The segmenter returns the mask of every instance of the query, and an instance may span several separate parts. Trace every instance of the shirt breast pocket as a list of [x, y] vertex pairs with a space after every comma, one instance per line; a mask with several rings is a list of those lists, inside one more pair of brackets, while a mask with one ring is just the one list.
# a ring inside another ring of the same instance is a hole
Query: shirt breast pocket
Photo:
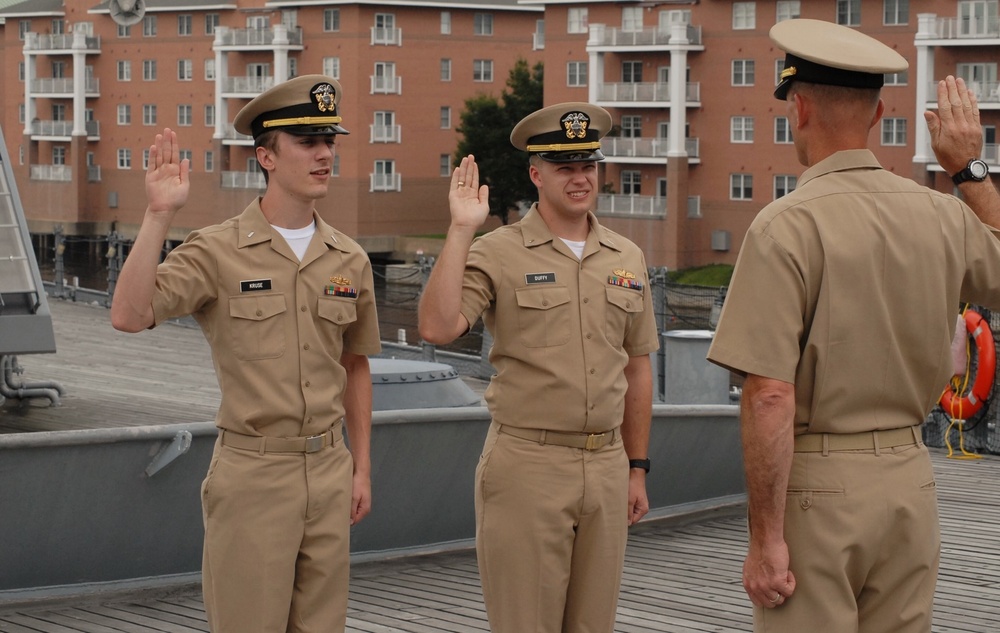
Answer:
[[229, 328], [232, 352], [239, 360], [260, 360], [280, 357], [285, 351], [285, 334], [281, 315], [286, 312], [285, 296], [280, 294], [249, 294], [230, 297], [229, 304], [231, 323]]
[[609, 342], [615, 347], [622, 347], [625, 335], [635, 315], [644, 311], [643, 294], [639, 291], [608, 285], [606, 289], [607, 303], [605, 324], [606, 328], [606, 336]]
[[526, 347], [533, 348], [563, 345], [569, 341], [570, 333], [570, 293], [566, 286], [546, 286], [519, 288], [515, 290], [518, 307], [518, 322], [521, 342]]
[[350, 298], [326, 296], [319, 297], [317, 312], [318, 316], [326, 322], [340, 328], [344, 328], [357, 321], [357, 308], [356, 299]]

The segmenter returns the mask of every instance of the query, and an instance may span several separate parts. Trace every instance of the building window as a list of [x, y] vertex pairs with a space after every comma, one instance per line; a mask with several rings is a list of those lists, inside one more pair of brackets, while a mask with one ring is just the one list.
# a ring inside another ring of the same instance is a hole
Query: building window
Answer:
[[622, 10], [622, 31], [634, 32], [641, 31], [643, 27], [643, 7], [624, 7]]
[[210, 172], [214, 171], [214, 151], [205, 151], [204, 156], [204, 172]]
[[65, 165], [66, 147], [57, 145], [52, 147], [52, 165]]
[[65, 115], [66, 111], [66, 107], [65, 104], [58, 103], [54, 103], [51, 107], [52, 121], [65, 121], [66, 119]]
[[143, 60], [143, 81], [155, 81], [157, 78], [157, 69], [156, 60]]
[[450, 35], [452, 27], [451, 26], [451, 13], [447, 11], [442, 11], [440, 15], [440, 33], [444, 35]]
[[588, 8], [570, 8], [568, 11], [568, 17], [567, 32], [571, 34], [588, 33]]
[[779, 0], [777, 3], [776, 22], [799, 18], [801, 13], [799, 0]]
[[208, 81], [213, 81], [216, 79], [215, 64], [215, 58], [209, 58], [204, 60], [204, 79]]
[[187, 159], [189, 163], [189, 168], [193, 168], [193, 152], [190, 150], [185, 150], [181, 149], [183, 150], [179, 150], [178, 158], [182, 161]]
[[473, 60], [473, 82], [493, 82], [493, 60]]
[[400, 86], [395, 75], [395, 64], [391, 62], [376, 62], [373, 80], [373, 93], [386, 94], [400, 93]]
[[66, 64], [64, 61], [53, 61], [51, 64], [51, 68], [52, 78], [58, 79], [65, 78], [65, 74]]
[[119, 81], [131, 81], [131, 64], [130, 60], [117, 60], [117, 77]]
[[63, 19], [56, 18], [51, 20], [51, 33], [54, 35], [60, 35], [65, 34], [65, 23]]
[[396, 134], [396, 127], [394, 123], [394, 113], [391, 111], [376, 111], [374, 114], [374, 122], [372, 128], [371, 142], [398, 142], [399, 140]]
[[288, 57], [288, 79], [294, 78], [298, 76], [298, 58], [292, 57]]
[[340, 76], [340, 57], [324, 57], [322, 64], [323, 74], [339, 80]]
[[796, 188], [797, 182], [797, 177], [792, 175], [776, 175], [774, 178], [774, 199], [778, 199], [791, 192]]
[[730, 175], [730, 187], [731, 191], [730, 196], [731, 200], [752, 200], [752, 174], [746, 174], [738, 173]]
[[18, 124], [25, 124], [25, 104], [21, 103], [18, 106]]
[[775, 66], [775, 77], [774, 81], [775, 85], [779, 84], [781, 79], [781, 74], [784, 69], [784, 58], [776, 59]]
[[324, 23], [323, 30], [326, 32], [336, 32], [340, 31], [340, 10], [335, 8], [333, 9], [324, 9]]
[[861, 20], [861, 0], [837, 0], [837, 24], [848, 26], [860, 26]]
[[642, 79], [642, 73], [643, 63], [640, 61], [622, 61], [622, 83], [641, 83]]
[[885, 146], [906, 146], [906, 118], [883, 118], [881, 123], [882, 129], [881, 140], [881, 144]]
[[442, 82], [450, 82], [452, 78], [452, 63], [451, 59], [442, 58], [440, 61], [440, 78]]
[[587, 86], [588, 78], [588, 62], [567, 62], [567, 86], [572, 87], [578, 87]]
[[624, 115], [621, 119], [621, 136], [625, 138], [641, 138], [642, 116], [640, 115]]
[[20, 20], [18, 23], [18, 28], [19, 40], [23, 41], [26, 37], [27, 33], [31, 32], [31, 20]]
[[440, 109], [440, 125], [441, 129], [450, 129], [452, 125], [451, 120], [451, 106], [442, 106]]
[[622, 193], [626, 195], [641, 195], [641, 172], [636, 170], [623, 170], [621, 173], [621, 183]]
[[450, 154], [441, 154], [439, 160], [439, 175], [442, 177], [449, 177], [451, 174], [451, 169]]
[[157, 15], [147, 13], [143, 18], [143, 37], [155, 37], [157, 34]]
[[131, 169], [132, 158], [130, 149], [124, 148], [119, 148], [117, 151], [117, 169]]
[[150, 126], [157, 124], [157, 106], [154, 104], [143, 104], [143, 125]]
[[117, 109], [117, 121], [118, 125], [131, 125], [131, 104], [118, 104]]
[[732, 27], [735, 30], [747, 30], [755, 28], [755, 2], [733, 2]]
[[775, 118], [775, 125], [774, 142], [777, 144], [789, 144], [793, 142], [792, 131], [787, 117], [781, 116]]
[[908, 23], [909, 7], [909, 0], [884, 0], [883, 24], [888, 25], [904, 25]]
[[25, 63], [21, 60], [18, 64], [18, 78], [21, 82], [25, 81]]
[[181, 14], [177, 16], [177, 28], [179, 36], [188, 36], [192, 35], [193, 27], [193, 16], [190, 14]]
[[743, 116], [733, 116], [731, 119], [731, 143], [753, 143], [753, 117]]
[[398, 44], [400, 41], [395, 26], [395, 15], [391, 13], [376, 13], [374, 16], [374, 22], [372, 38], [374, 44]]
[[372, 185], [371, 187], [373, 191], [388, 191], [399, 190], [399, 179], [396, 174], [394, 161], [390, 160], [376, 160], [374, 164], [374, 173], [372, 176]]
[[474, 13], [474, 35], [485, 36], [493, 36], [493, 13]]
[[143, 150], [142, 154], [141, 165], [141, 169], [144, 170], [148, 169], [150, 152], [148, 148]]
[[204, 26], [204, 33], [207, 35], [214, 35], [216, 29], [220, 24], [220, 14], [216, 13], [209, 13], [205, 15]]
[[754, 60], [733, 60], [732, 65], [732, 86], [753, 86], [755, 80], [754, 76], [755, 68], [755, 64]]
[[189, 81], [193, 80], [193, 61], [189, 59], [182, 59], [178, 61], [177, 71], [178, 69], [178, 81]]
[[117, 37], [123, 39], [131, 37], [131, 25], [127, 25], [117, 24]]
[[179, 126], [191, 126], [193, 118], [193, 109], [192, 105], [186, 104], [177, 105], [177, 120]]
[[901, 71], [903, 72], [884, 74], [884, 85], [889, 86], [903, 86], [908, 84], [908, 75], [907, 71]]
[[215, 105], [204, 105], [204, 114], [205, 124], [207, 127], [211, 127], [215, 125]]

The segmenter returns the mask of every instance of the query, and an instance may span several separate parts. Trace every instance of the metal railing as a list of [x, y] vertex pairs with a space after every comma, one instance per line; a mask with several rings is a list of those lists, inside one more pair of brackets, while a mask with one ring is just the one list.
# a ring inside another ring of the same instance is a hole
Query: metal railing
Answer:
[[370, 175], [370, 191], [401, 191], [401, 175], [397, 173], [387, 174], [376, 174], [374, 173]]
[[936, 18], [934, 23], [935, 35], [941, 39], [974, 39], [978, 38], [991, 39], [1000, 37], [1000, 19], [995, 17], [976, 19], [953, 17]]
[[660, 197], [625, 194], [599, 194], [596, 215], [608, 215], [653, 218], [661, 219], [666, 217], [667, 209], [666, 198]]
[[[36, 95], [40, 94], [73, 95], [75, 91], [75, 78], [71, 77], [64, 77], [62, 78], [36, 78], [31, 81], [30, 85], [32, 93]], [[85, 81], [84, 89], [87, 94], [95, 94], [99, 93], [99, 78], [89, 77]]]
[[[604, 83], [599, 85], [597, 91], [599, 101], [622, 102], [649, 102], [670, 103], [670, 84], [666, 82], [620, 82], [618, 83]], [[688, 82], [686, 86], [685, 97], [688, 102], [700, 102], [700, 84], [696, 82]]]
[[[220, 46], [267, 46], [273, 44], [275, 37], [274, 29], [269, 27], [262, 28], [228, 29], [220, 33]], [[302, 45], [303, 41], [302, 28], [287, 29], [288, 44], [297, 45]]]
[[[591, 46], [664, 46], [671, 43], [671, 34], [669, 28], [652, 27], [639, 30], [626, 30], [618, 28], [603, 28], [603, 36], [596, 41], [587, 42]], [[687, 44], [701, 45], [702, 39], [701, 26], [688, 25], [686, 29]]]
[[230, 76], [222, 79], [222, 93], [235, 93], [257, 95], [274, 86], [274, 77], [258, 76]]
[[[73, 132], [74, 122], [62, 120], [56, 121], [42, 121], [38, 120], [31, 123], [29, 127], [31, 136], [71, 137]], [[87, 121], [85, 124], [85, 130], [88, 137], [95, 137], [100, 135], [99, 121]]]
[[389, 45], [402, 46], [402, 29], [398, 28], [376, 27], [371, 27], [371, 45]]
[[72, 181], [72, 167], [65, 165], [30, 165], [30, 180], [51, 181], [68, 182]]
[[255, 189], [264, 190], [266, 186], [263, 173], [256, 171], [249, 172], [227, 171], [222, 171], [222, 187], [229, 189]]
[[376, 125], [372, 124], [370, 127], [370, 143], [397, 143], [401, 142], [401, 125]]
[[383, 76], [371, 75], [371, 94], [401, 94], [401, 88], [402, 78], [394, 76]]

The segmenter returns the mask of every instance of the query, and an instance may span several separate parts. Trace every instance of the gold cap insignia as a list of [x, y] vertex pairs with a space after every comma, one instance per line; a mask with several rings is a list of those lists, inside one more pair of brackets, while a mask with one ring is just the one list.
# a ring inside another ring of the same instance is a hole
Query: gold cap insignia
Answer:
[[569, 112], [560, 120], [565, 130], [566, 137], [570, 139], [581, 139], [586, 138], [590, 118], [584, 112]]
[[336, 90], [330, 83], [320, 83], [315, 86], [311, 93], [312, 97], [316, 104], [318, 109], [322, 112], [335, 111], [336, 105]]

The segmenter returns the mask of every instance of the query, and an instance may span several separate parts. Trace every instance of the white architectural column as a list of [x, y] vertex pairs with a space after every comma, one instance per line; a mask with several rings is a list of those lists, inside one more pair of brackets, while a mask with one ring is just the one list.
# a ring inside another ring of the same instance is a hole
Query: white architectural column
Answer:
[[[599, 96], [598, 91], [600, 86], [604, 81], [604, 55], [602, 52], [592, 51], [589, 53], [588, 70], [588, 102], [595, 103], [599, 100]], [[605, 24], [594, 24], [589, 26], [588, 47], [597, 45], [604, 39], [605, 28]]]
[[227, 55], [222, 49], [225, 34], [229, 31], [229, 27], [217, 26], [215, 30], [213, 47], [215, 58], [215, 93], [214, 97], [215, 111], [215, 127], [213, 135], [213, 139], [221, 139], [225, 137], [226, 127], [229, 122], [227, 103], [223, 97], [224, 81], [228, 78]]
[[670, 29], [670, 39], [667, 47], [670, 51], [670, 121], [667, 157], [687, 156], [685, 141], [687, 81], [687, 50], [683, 47], [688, 44], [686, 24], [671, 24]]
[[87, 34], [82, 30], [73, 32], [72, 46], [73, 64], [73, 121], [72, 136], [86, 136], [86, 91], [87, 77], [86, 66]]
[[32, 131], [31, 127], [33, 121], [36, 117], [36, 101], [32, 94], [33, 83], [37, 75], [37, 64], [36, 66], [37, 55], [31, 53], [30, 51], [37, 48], [37, 43], [38, 37], [37, 33], [30, 32], [25, 35], [25, 43], [23, 48], [24, 54], [24, 81], [25, 91], [24, 96], [25, 102], [24, 125], [24, 135], [30, 135]]
[[932, 93], [932, 84], [934, 80], [934, 47], [927, 42], [937, 38], [936, 27], [936, 14], [923, 13], [918, 15], [918, 29], [914, 42], [916, 50], [915, 60], [916, 66], [915, 72], [916, 114], [914, 125], [914, 152], [913, 162], [925, 164], [936, 162], [930, 143], [929, 133], [921, 115], [927, 108], [928, 101], [936, 101], [936, 93]]
[[273, 26], [273, 40], [272, 44], [274, 52], [274, 84], [277, 85], [288, 80], [289, 70], [288, 58], [289, 48], [288, 29], [286, 25], [279, 24]]

